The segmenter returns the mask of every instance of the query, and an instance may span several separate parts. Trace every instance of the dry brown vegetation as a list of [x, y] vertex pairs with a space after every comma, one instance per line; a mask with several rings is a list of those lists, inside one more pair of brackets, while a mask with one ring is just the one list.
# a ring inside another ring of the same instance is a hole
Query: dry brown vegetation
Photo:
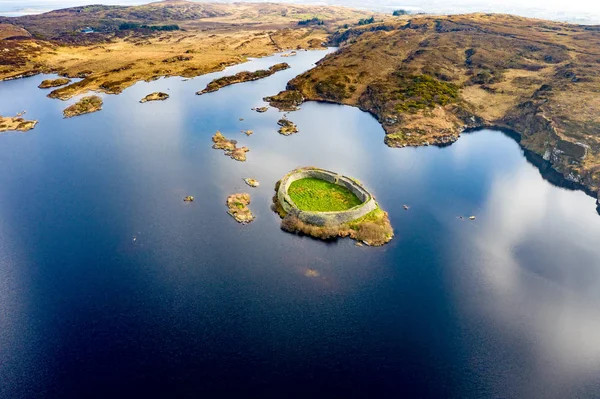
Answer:
[[278, 124], [280, 127], [278, 131], [281, 134], [287, 136], [298, 132], [298, 129], [296, 125], [291, 121], [287, 119], [283, 118], [278, 121]]
[[60, 78], [56, 79], [50, 79], [42, 81], [38, 87], [42, 89], [52, 88], [56, 87], [63, 86], [70, 83], [71, 81], [70, 79], [66, 78]]
[[271, 99], [271, 105], [287, 109], [296, 107], [303, 100], [318, 100], [354, 105], [376, 116], [386, 131], [385, 142], [391, 146], [445, 144], [454, 142], [465, 127], [500, 126], [520, 132], [523, 146], [545, 158], [568, 179], [595, 191], [600, 188], [600, 27], [572, 25], [505, 15], [472, 14], [451, 16], [417, 16], [398, 21], [390, 19], [380, 23], [340, 30], [332, 36], [331, 43], [343, 46], [339, 51], [327, 57], [316, 67], [289, 82], [288, 90]]
[[280, 63], [272, 66], [265, 70], [259, 70], [251, 72], [247, 71], [243, 71], [231, 76], [226, 76], [215, 79], [208, 84], [205, 89], [195, 94], [200, 95], [217, 91], [224, 87], [240, 83], [259, 80], [270, 76], [277, 72], [290, 68], [289, 64], [285, 63]]
[[283, 230], [291, 233], [307, 235], [314, 238], [325, 240], [332, 240], [340, 238], [348, 237], [370, 246], [381, 246], [389, 242], [393, 237], [393, 230], [387, 213], [377, 209], [361, 219], [348, 224], [344, 224], [336, 226], [318, 226], [306, 223], [294, 215], [288, 214], [283, 217], [281, 224]]
[[235, 160], [243, 162], [246, 161], [246, 153], [250, 151], [248, 147], [237, 147], [237, 141], [228, 139], [218, 130], [212, 138], [213, 144], [213, 149], [219, 149], [223, 150], [225, 154]]
[[246, 224], [252, 222], [254, 219], [254, 217], [248, 206], [250, 204], [251, 200], [250, 194], [246, 193], [237, 193], [239, 194], [234, 194], [228, 197], [226, 202], [228, 209], [228, 214], [232, 216], [238, 223]]
[[149, 94], [142, 99], [141, 98], [140, 103], [143, 103], [151, 101], [163, 101], [169, 98], [169, 96], [167, 93], [159, 92], [156, 92]]
[[63, 113], [65, 118], [69, 118], [80, 115], [96, 112], [102, 109], [103, 102], [101, 97], [97, 96], [87, 96], [82, 98], [74, 104], [64, 109]]
[[[69, 77], [80, 77], [82, 81], [55, 90], [48, 96], [64, 100], [89, 91], [117, 94], [140, 80], [151, 80], [166, 76], [192, 77], [220, 70], [230, 65], [243, 62], [250, 57], [260, 57], [284, 50], [302, 48], [319, 48], [336, 26], [362, 17], [365, 13], [340, 7], [302, 6], [267, 4], [229, 4], [195, 3], [183, 1], [168, 1], [133, 7], [99, 6], [84, 6], [37, 15], [14, 18], [0, 18], [0, 80], [53, 72]], [[124, 23], [156, 25], [177, 24], [180, 30], [164, 32], [145, 29], [119, 30], [119, 26]], [[314, 14], [327, 22], [323, 27], [298, 27], [297, 22]], [[81, 28], [93, 27], [96, 33], [82, 33]], [[18, 40], [1, 40], [17, 36]]]
[[25, 132], [30, 130], [34, 128], [38, 122], [37, 120], [26, 120], [20, 116], [10, 117], [4, 117], [0, 115], [0, 132], [13, 131], [18, 131]]

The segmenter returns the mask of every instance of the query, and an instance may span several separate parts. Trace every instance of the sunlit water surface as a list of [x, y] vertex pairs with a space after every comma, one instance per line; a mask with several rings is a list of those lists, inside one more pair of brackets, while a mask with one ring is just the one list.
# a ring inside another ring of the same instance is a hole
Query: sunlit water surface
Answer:
[[[310, 67], [326, 53], [318, 50], [285, 59], [293, 68], [260, 81], [233, 86], [200, 97], [193, 94], [213, 78], [238, 71], [263, 68], [283, 60], [276, 55], [187, 81], [179, 77], [138, 84], [117, 96], [105, 95], [102, 112], [64, 120], [60, 111], [71, 103], [48, 99], [37, 86], [46, 76], [0, 83], [0, 114], [11, 115], [26, 109], [26, 117], [41, 121], [32, 132], [0, 134], [0, 398], [145, 397], [213, 396], [220, 390], [233, 390], [247, 397], [312, 397], [537, 398], [600, 397], [600, 221], [593, 198], [549, 184], [525, 158], [517, 143], [500, 132], [487, 130], [464, 135], [452, 147], [389, 149], [383, 143], [383, 130], [372, 116], [350, 107], [309, 103], [290, 116], [301, 132], [288, 138], [278, 134], [276, 122], [282, 115], [274, 109], [259, 115], [250, 108], [263, 105], [262, 98], [282, 90], [288, 80]], [[290, 169], [312, 164], [358, 178], [376, 195], [395, 227], [396, 238], [383, 248], [356, 247], [351, 240], [326, 243], [281, 232], [278, 218], [269, 208], [275, 182]], [[255, 222], [241, 226], [226, 214], [225, 199], [230, 193], [250, 191]], [[237, 162], [212, 149], [211, 137], [217, 129], [251, 149], [246, 163]], [[168, 101], [140, 104], [141, 97], [158, 90], [171, 94]], [[257, 190], [244, 185], [244, 176], [261, 180]], [[195, 195], [195, 203], [183, 203], [184, 195]], [[317, 270], [319, 277], [306, 277], [307, 269]], [[240, 130], [255, 130], [248, 138]]]

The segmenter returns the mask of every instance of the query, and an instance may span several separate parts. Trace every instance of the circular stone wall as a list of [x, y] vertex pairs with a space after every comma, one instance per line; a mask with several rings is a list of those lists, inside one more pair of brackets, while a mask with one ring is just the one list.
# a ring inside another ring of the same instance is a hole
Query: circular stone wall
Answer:
[[[331, 226], [338, 225], [350, 222], [364, 216], [377, 208], [377, 204], [371, 194], [358, 182], [350, 178], [326, 170], [315, 168], [303, 168], [292, 171], [281, 180], [277, 195], [279, 203], [285, 212], [296, 216], [301, 220], [306, 223], [319, 226]], [[314, 178], [323, 180], [346, 188], [356, 195], [362, 202], [361, 204], [344, 211], [334, 212], [317, 212], [300, 210], [289, 196], [288, 189], [293, 182], [305, 178]]]

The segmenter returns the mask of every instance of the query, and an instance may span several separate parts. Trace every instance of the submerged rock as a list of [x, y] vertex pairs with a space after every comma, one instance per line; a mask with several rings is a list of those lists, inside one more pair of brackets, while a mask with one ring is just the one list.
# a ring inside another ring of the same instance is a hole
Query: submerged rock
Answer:
[[311, 278], [315, 278], [320, 276], [320, 274], [317, 270], [310, 268], [309, 268], [305, 271], [304, 275], [307, 277]]
[[254, 219], [254, 217], [248, 206], [250, 204], [251, 200], [250, 194], [246, 193], [238, 193], [229, 196], [226, 202], [228, 209], [228, 214], [232, 216], [238, 223], [245, 224], [252, 222]]
[[169, 95], [165, 93], [161, 92], [155, 92], [148, 95], [142, 99], [141, 98], [140, 103], [143, 103], [151, 101], [163, 101], [169, 98]]

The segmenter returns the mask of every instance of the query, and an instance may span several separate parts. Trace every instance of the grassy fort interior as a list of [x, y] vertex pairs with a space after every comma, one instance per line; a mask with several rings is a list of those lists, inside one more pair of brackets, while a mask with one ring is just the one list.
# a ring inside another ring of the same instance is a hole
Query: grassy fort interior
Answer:
[[321, 212], [344, 211], [359, 205], [363, 202], [357, 196], [348, 189], [344, 187], [321, 179], [311, 177], [294, 181], [289, 187], [288, 192], [291, 198], [300, 210]]

